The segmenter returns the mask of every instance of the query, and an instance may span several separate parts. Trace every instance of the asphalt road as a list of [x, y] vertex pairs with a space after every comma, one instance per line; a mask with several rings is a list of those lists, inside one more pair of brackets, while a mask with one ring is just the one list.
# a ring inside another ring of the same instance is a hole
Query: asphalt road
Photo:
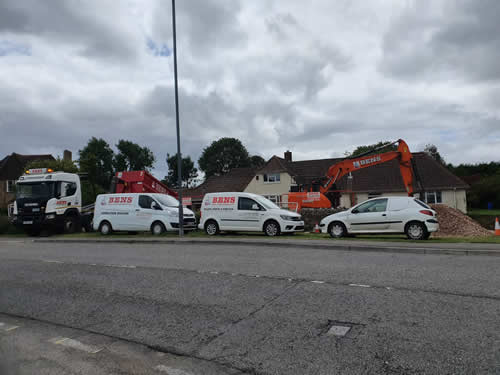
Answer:
[[[1, 241], [0, 246], [0, 313], [7, 313], [10, 318], [29, 317], [39, 324], [50, 322], [90, 335], [104, 335], [111, 340], [123, 339], [130, 343], [142, 344], [159, 352], [179, 355], [193, 361], [203, 360], [225, 371], [267, 374], [500, 374], [500, 257], [399, 254], [225, 245], [192, 245], [35, 244], [21, 241]], [[9, 341], [0, 331], [0, 352]], [[344, 337], [330, 333], [346, 331]], [[121, 373], [135, 373], [123, 368]]]

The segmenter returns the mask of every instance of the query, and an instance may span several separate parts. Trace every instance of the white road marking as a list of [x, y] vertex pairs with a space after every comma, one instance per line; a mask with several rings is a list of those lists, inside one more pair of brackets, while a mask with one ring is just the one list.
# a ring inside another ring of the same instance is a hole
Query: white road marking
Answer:
[[51, 339], [48, 341], [54, 344], [79, 350], [92, 354], [96, 354], [97, 353], [103, 349], [98, 347], [84, 344], [76, 340], [69, 338], [60, 337], [56, 337], [56, 338]]
[[322, 284], [326, 283], [324, 282], [326, 281], [314, 280], [312, 281], [311, 282], [311, 283]]
[[370, 288], [371, 287], [370, 285], [362, 284], [356, 284], [352, 283], [354, 284], [349, 284], [349, 286], [358, 287]]
[[43, 262], [50, 263], [63, 263], [65, 262], [54, 260], [43, 260]]
[[124, 268], [129, 268], [134, 269], [137, 267], [133, 265], [117, 265], [111, 264], [113, 265], [102, 265], [105, 266], [109, 267]]
[[19, 326], [11, 325], [5, 324], [7, 323], [0, 322], [0, 330], [5, 331], [3, 332], [8, 332], [13, 330], [19, 328]]
[[220, 272], [216, 271], [210, 271], [211, 274], [217, 274]]
[[342, 337], [346, 335], [349, 331], [352, 328], [348, 326], [333, 325], [329, 330], [326, 335], [330, 335]]
[[153, 368], [158, 371], [163, 372], [169, 375], [194, 375], [190, 372], [178, 369], [163, 365], [157, 365], [157, 366]]

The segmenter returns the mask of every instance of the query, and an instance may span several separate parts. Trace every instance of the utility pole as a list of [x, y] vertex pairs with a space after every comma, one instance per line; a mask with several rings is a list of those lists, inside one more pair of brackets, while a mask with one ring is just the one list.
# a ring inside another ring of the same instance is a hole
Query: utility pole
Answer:
[[178, 84], [177, 61], [176, 29], [175, 4], [175, 0], [172, 0], [172, 16], [173, 38], [173, 46], [174, 68], [175, 99], [176, 122], [177, 140], [177, 152], [178, 174], [178, 189], [179, 211], [178, 209], [179, 217], [179, 235], [181, 238], [184, 234], [183, 225], [183, 215], [182, 192], [182, 158], [180, 140], [179, 110], [178, 97]]

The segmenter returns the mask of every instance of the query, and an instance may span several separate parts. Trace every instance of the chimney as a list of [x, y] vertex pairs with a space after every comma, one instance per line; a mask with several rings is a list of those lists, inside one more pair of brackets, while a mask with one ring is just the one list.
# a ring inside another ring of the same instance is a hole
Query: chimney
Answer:
[[288, 150], [284, 153], [284, 158], [286, 161], [291, 162], [292, 160], [292, 152]]
[[64, 150], [63, 155], [63, 160], [68, 161], [72, 161], [72, 152], [68, 150]]

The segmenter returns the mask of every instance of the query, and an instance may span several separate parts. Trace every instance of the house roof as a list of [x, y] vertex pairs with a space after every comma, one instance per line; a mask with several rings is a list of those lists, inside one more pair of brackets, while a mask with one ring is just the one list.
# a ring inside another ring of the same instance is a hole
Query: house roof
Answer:
[[[388, 162], [352, 172], [352, 190], [358, 192], [402, 192], [406, 191], [399, 169], [399, 164], [396, 159]], [[414, 171], [415, 191], [435, 189], [442, 190], [458, 188], [465, 189], [469, 187], [466, 183], [452, 173], [446, 168], [424, 152], [412, 153], [414, 161]], [[257, 173], [268, 173], [285, 171], [292, 175], [298, 185], [308, 185], [326, 175], [329, 167], [345, 159], [335, 158], [289, 162], [284, 159], [275, 156]], [[335, 190], [347, 190], [347, 176], [343, 176], [336, 184]]]
[[234, 168], [224, 175], [218, 176], [212, 176], [206, 179], [202, 184], [195, 188], [183, 190], [183, 197], [202, 198], [206, 193], [230, 191], [240, 192], [244, 190], [256, 174], [256, 168]]
[[31, 155], [25, 155], [14, 153], [7, 156], [0, 161], [0, 180], [14, 180], [18, 178], [23, 172], [25, 166], [30, 162], [37, 160], [55, 160], [53, 156], [49, 154]]

